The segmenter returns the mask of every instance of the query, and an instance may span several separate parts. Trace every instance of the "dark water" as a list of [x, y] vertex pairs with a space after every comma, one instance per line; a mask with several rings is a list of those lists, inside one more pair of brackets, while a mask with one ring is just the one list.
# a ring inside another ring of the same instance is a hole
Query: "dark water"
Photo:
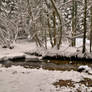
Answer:
[[49, 70], [65, 70], [63, 71], [68, 70], [77, 70], [80, 65], [87, 65], [92, 68], [92, 62], [89, 62], [85, 61], [87, 62], [83, 61], [69, 61], [55, 60], [49, 60], [37, 61], [31, 62], [33, 61], [26, 62], [22, 60], [18, 61], [13, 61], [15, 62], [10, 61], [6, 62], [8, 63], [3, 63], [3, 66], [8, 67], [10, 67], [12, 65], [17, 65], [15, 66], [20, 65], [26, 68], [33, 68], [31, 69], [36, 68], [38, 69], [41, 68]]

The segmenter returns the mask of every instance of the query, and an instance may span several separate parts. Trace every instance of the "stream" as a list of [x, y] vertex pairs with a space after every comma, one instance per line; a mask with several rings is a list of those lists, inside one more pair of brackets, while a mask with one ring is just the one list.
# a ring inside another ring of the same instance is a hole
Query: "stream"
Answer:
[[20, 60], [16, 61], [10, 61], [7, 63], [8, 62], [2, 64], [4, 65], [1, 66], [10, 67], [12, 65], [18, 66], [19, 65], [25, 67], [23, 68], [28, 68], [35, 69], [33, 68], [39, 69], [40, 68], [48, 70], [61, 70], [59, 71], [63, 70], [61, 71], [70, 70], [77, 70], [79, 66], [84, 65], [86, 65], [92, 68], [92, 62], [82, 61], [69, 61], [55, 60], [49, 60], [35, 61], [31, 62], [33, 61], [29, 61], [27, 62], [23, 60]]

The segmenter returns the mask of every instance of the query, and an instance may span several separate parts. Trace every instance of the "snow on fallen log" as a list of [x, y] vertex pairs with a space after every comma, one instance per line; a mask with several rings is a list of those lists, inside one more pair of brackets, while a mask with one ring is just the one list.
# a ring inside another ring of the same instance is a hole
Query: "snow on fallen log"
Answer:
[[25, 58], [25, 54], [23, 53], [15, 53], [7, 55], [7, 57], [9, 60], [20, 59], [24, 59]]
[[30, 55], [26, 55], [25, 60], [27, 62], [37, 62], [41, 61], [41, 58], [39, 57]]
[[7, 61], [9, 59], [4, 55], [0, 55], [0, 61]]
[[5, 55], [7, 54], [3, 55], [0, 55], [0, 61], [1, 61], [14, 60], [21, 59], [25, 59], [25, 54], [23, 53], [11, 53], [9, 54]]

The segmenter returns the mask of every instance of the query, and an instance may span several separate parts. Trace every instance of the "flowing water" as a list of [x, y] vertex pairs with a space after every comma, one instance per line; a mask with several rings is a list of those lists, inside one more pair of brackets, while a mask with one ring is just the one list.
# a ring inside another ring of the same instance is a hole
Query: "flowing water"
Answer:
[[4, 66], [8, 67], [12, 65], [18, 66], [16, 65], [20, 65], [26, 68], [31, 68], [32, 69], [36, 68], [37, 69], [42, 68], [48, 70], [77, 70], [80, 65], [89, 65], [87, 66], [92, 67], [92, 62], [82, 61], [69, 61], [55, 60], [49, 60], [37, 61], [31, 62], [33, 61], [26, 62], [23, 60], [19, 60], [21, 61], [16, 61], [12, 62], [12, 61], [8, 63], [3, 63], [3, 67]]

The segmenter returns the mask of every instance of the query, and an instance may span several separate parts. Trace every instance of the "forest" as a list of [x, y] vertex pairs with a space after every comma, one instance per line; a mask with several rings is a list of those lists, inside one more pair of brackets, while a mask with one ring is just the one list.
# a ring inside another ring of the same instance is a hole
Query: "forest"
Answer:
[[92, 92], [92, 1], [90, 0], [0, 0], [0, 92]]

